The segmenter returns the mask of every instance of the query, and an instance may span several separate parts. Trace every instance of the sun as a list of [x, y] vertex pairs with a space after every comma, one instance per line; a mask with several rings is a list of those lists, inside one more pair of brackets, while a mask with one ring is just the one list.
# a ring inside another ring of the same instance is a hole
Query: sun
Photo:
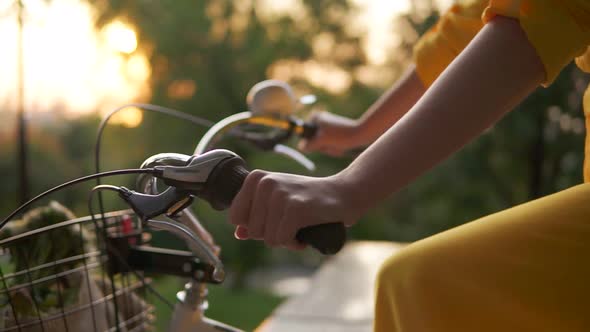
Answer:
[[[96, 111], [104, 113], [123, 104], [133, 102], [141, 102], [149, 99], [149, 81], [151, 70], [148, 59], [142, 50], [134, 28], [120, 20], [113, 21], [100, 30], [95, 28], [93, 8], [86, 1], [76, 0], [54, 0], [49, 2], [41, 0], [31, 0], [25, 2], [26, 19], [23, 32], [24, 40], [24, 65], [25, 109], [28, 114], [47, 113], [44, 117], [32, 116], [33, 121], [49, 117], [56, 112], [72, 116]], [[16, 110], [15, 89], [17, 80], [16, 64], [17, 48], [17, 31], [16, 14], [0, 17], [0, 35], [2, 36], [3, 48], [0, 54], [0, 107], [5, 110]], [[134, 121], [127, 121], [125, 125], [132, 125], [142, 120], [134, 115]]]

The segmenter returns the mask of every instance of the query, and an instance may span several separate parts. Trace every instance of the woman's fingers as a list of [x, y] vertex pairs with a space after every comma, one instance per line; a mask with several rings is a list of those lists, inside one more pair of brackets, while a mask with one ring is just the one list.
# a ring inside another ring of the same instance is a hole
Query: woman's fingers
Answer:
[[330, 113], [326, 112], [315, 113], [311, 118], [313, 123], [314, 122], [318, 129], [314, 137], [306, 139], [301, 139], [298, 144], [298, 149], [304, 152], [312, 152], [317, 151], [335, 157], [340, 157], [353, 147], [354, 143], [352, 136], [358, 132], [358, 124], [353, 120]]
[[[253, 194], [252, 203], [247, 225], [249, 238], [260, 240], [264, 238], [265, 232], [265, 225], [267, 214], [269, 209], [269, 205], [273, 190], [275, 181], [270, 176], [263, 176], [258, 182], [255, 192]], [[271, 207], [270, 210], [275, 209]]]
[[304, 152], [310, 152], [318, 150], [318, 144], [321, 144], [323, 133], [323, 125], [322, 116], [323, 112], [313, 112], [307, 121], [313, 123], [317, 126], [317, 130], [314, 136], [310, 138], [305, 139], [301, 139], [298, 144], [298, 149]]
[[298, 144], [298, 149], [304, 152], [307, 152], [320, 151], [323, 144], [323, 135], [322, 130], [323, 129], [319, 128], [315, 136], [311, 138], [303, 139], [300, 140]]
[[278, 191], [273, 192], [268, 205], [269, 211], [266, 216], [264, 234], [264, 240], [267, 245], [273, 247], [280, 245], [277, 238], [277, 232], [279, 231], [284, 210], [283, 205], [286, 195]]
[[310, 152], [309, 145], [309, 139], [300, 139], [298, 143], [297, 142], [297, 147], [300, 151], [305, 152]]
[[285, 211], [281, 219], [280, 226], [277, 232], [276, 237], [279, 244], [286, 247], [291, 248], [297, 248], [302, 245], [296, 240], [297, 225], [300, 220], [303, 216], [302, 212], [299, 205], [295, 204], [291, 204], [290, 206], [286, 207]]
[[267, 173], [259, 170], [253, 170], [246, 178], [241, 189], [236, 196], [233, 201], [229, 211], [229, 218], [231, 223], [237, 226], [240, 225], [244, 226], [248, 225], [250, 211], [257, 188], [259, 180]]

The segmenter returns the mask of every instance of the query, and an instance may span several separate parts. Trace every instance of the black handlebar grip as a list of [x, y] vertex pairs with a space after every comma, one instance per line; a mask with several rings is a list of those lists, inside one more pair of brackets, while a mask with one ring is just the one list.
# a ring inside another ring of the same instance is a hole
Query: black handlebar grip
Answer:
[[[212, 172], [206, 184], [206, 190], [198, 196], [200, 196], [209, 201], [214, 208], [220, 210], [228, 208], [242, 186], [245, 179], [249, 173], [245, 166], [244, 161], [238, 157], [233, 157], [220, 162]], [[300, 242], [311, 246], [320, 252], [325, 255], [331, 255], [337, 253], [343, 246], [346, 240], [346, 233], [345, 226], [340, 222], [329, 223], [307, 227], [299, 230], [296, 235], [296, 239]]]
[[314, 138], [317, 133], [318, 129], [318, 125], [314, 122], [305, 122], [303, 125], [303, 130], [301, 134], [300, 133], [301, 138], [310, 139]]
[[340, 222], [321, 224], [307, 227], [299, 230], [296, 235], [296, 239], [301, 243], [307, 244], [318, 250], [320, 252], [325, 255], [332, 255], [338, 253], [343, 246], [346, 240], [346, 230], [344, 224]]

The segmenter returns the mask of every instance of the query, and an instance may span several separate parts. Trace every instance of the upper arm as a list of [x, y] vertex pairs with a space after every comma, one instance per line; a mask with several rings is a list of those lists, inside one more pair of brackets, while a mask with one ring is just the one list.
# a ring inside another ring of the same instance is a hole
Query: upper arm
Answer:
[[565, 1], [549, 0], [472, 0], [457, 3], [444, 14], [436, 25], [419, 40], [414, 49], [414, 58], [418, 75], [425, 86], [429, 86], [467, 45], [479, 31], [483, 25], [497, 15], [514, 18], [518, 20], [528, 39], [541, 59], [544, 66], [545, 74], [544, 85], [549, 85], [563, 68], [567, 64], [577, 57], [576, 62], [583, 70], [590, 71], [590, 52], [587, 47], [590, 43], [590, 0], [569, 0]]
[[[590, 0], [567, 0], [563, 1], [551, 0], [492, 0], [482, 16], [485, 23], [497, 15], [518, 19], [521, 27], [527, 36], [528, 40], [535, 49], [544, 66], [545, 74], [544, 85], [549, 85], [556, 77], [563, 68], [575, 58], [581, 56], [585, 53], [590, 42]], [[577, 63], [583, 67], [584, 62], [581, 57]]]
[[414, 48], [414, 59], [416, 66], [416, 71], [424, 86], [428, 87], [452, 61], [456, 57], [458, 56], [480, 30], [483, 25], [481, 18], [482, 13], [489, 1], [485, 0], [471, 0], [469, 1], [459, 1], [455, 4], [444, 14], [433, 28], [423, 35]]

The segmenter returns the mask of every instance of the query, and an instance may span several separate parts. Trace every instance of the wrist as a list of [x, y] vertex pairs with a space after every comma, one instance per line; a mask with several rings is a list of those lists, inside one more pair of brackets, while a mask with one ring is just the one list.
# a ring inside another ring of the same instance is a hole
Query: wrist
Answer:
[[362, 117], [361, 118], [354, 120], [354, 124], [352, 128], [350, 137], [351, 145], [350, 149], [355, 148], [362, 147], [370, 145], [373, 141], [370, 130], [369, 131], [370, 125], [369, 120]]
[[363, 134], [361, 133], [363, 128], [358, 120], [347, 119], [349, 120], [346, 123], [340, 126], [339, 131], [334, 138], [337, 146], [344, 150], [351, 150], [363, 145], [362, 138]]
[[360, 178], [351, 172], [348, 173], [346, 169], [336, 174], [326, 178], [335, 190], [343, 208], [350, 214], [352, 220], [358, 220], [370, 207], [370, 202], [361, 194], [363, 186]]

